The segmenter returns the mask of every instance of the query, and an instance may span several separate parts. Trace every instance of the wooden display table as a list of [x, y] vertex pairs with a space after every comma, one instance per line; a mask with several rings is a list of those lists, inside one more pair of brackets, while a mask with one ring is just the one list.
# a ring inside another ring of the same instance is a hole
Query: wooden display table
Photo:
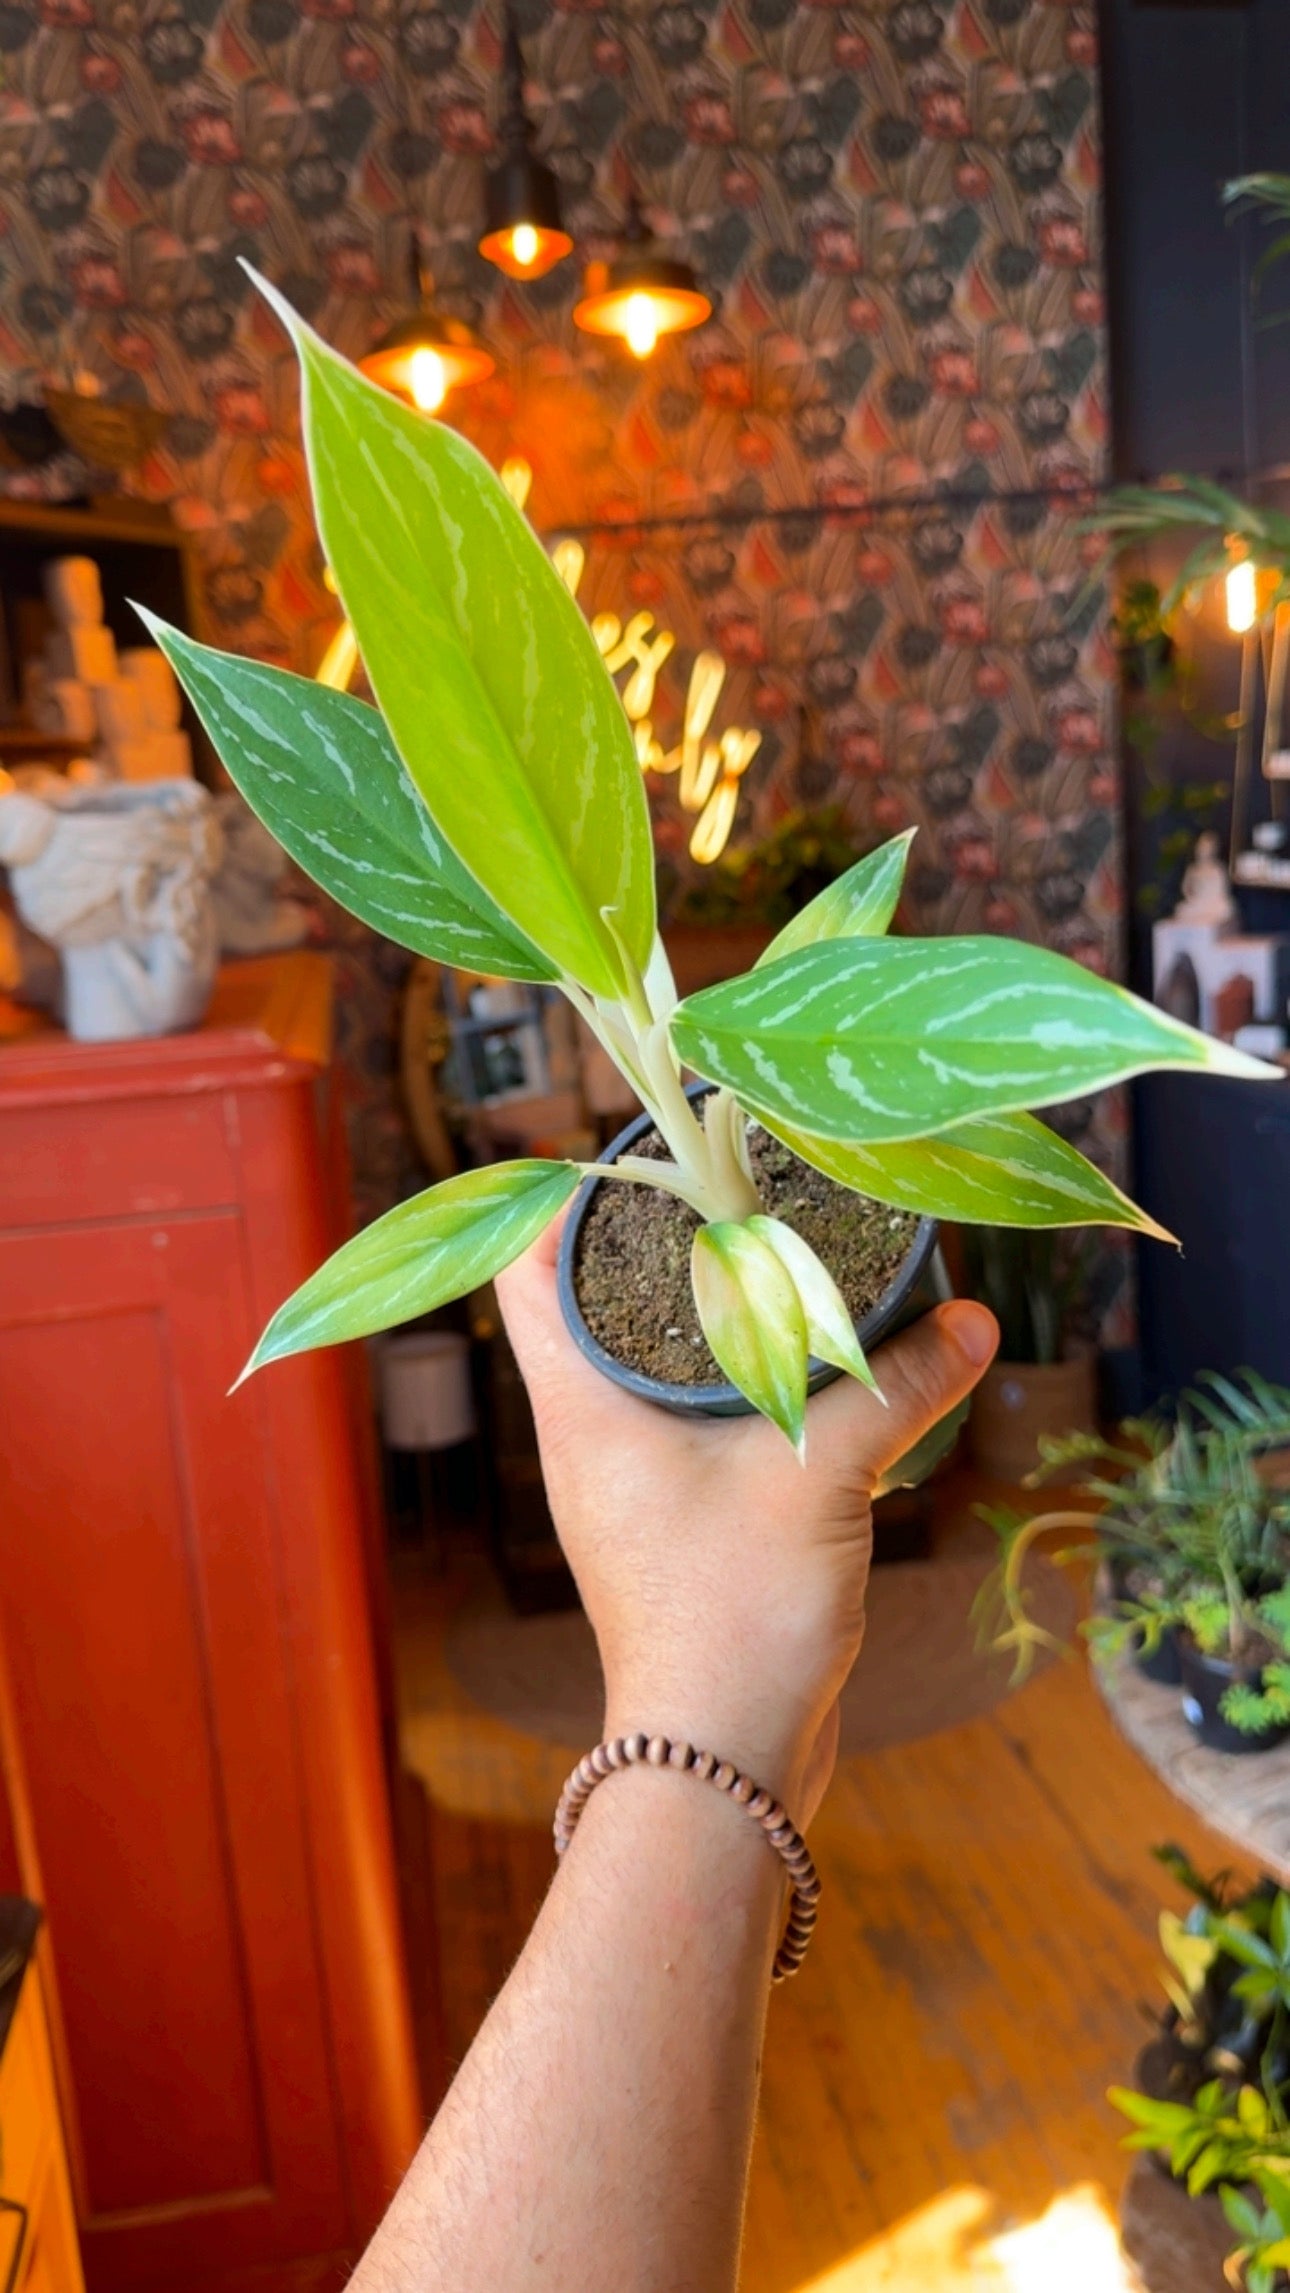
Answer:
[[13, 1684], [9, 1790], [26, 1804], [23, 1888], [47, 1910], [55, 2048], [90, 2293], [279, 2293], [340, 2285], [408, 2160], [421, 2128], [398, 1917], [365, 1560], [366, 1486], [350, 1355], [333, 1352], [282, 1364], [226, 1398], [263, 1322], [342, 1234], [328, 1094], [330, 968], [326, 957], [299, 953], [228, 966], [202, 1029], [142, 1043], [78, 1045], [47, 1025], [0, 1024], [0, 1624]]
[[1265, 1754], [1232, 1755], [1216, 1752], [1199, 1743], [1180, 1709], [1179, 1690], [1151, 1682], [1128, 1661], [1112, 1666], [1090, 1667], [1115, 1721], [1128, 1741], [1179, 1798], [1281, 1883], [1290, 1885], [1290, 1740]]

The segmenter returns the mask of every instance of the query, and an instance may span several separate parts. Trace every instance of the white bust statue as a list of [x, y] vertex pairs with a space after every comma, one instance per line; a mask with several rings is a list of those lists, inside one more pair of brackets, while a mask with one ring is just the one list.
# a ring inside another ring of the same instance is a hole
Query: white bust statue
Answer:
[[1237, 921], [1237, 912], [1226, 868], [1221, 860], [1218, 836], [1208, 829], [1198, 836], [1194, 856], [1183, 877], [1182, 898], [1175, 912], [1174, 921], [1224, 930]]
[[197, 1024], [207, 1006], [218, 960], [218, 937], [209, 883], [221, 856], [221, 835], [206, 791], [190, 780], [96, 786], [43, 782], [39, 794], [17, 790], [0, 796], [0, 863], [8, 867], [15, 906], [26, 925], [61, 954], [67, 1031], [79, 1040], [114, 1040], [169, 1032]]

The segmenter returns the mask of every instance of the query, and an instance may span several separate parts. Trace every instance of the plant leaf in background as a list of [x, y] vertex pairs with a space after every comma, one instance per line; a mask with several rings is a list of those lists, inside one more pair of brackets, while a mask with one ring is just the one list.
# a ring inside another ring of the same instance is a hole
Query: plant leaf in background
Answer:
[[928, 1139], [870, 1145], [821, 1139], [774, 1120], [765, 1125], [805, 1161], [852, 1190], [909, 1210], [958, 1222], [1043, 1228], [1096, 1223], [1135, 1229], [1167, 1241], [1175, 1240], [1080, 1152], [1028, 1113], [1012, 1113], [977, 1118]]
[[909, 829], [866, 856], [811, 900], [782, 930], [758, 959], [756, 969], [799, 949], [826, 939], [885, 934], [896, 909], [902, 888], [909, 849], [916, 830]]
[[882, 1399], [880, 1388], [861, 1347], [848, 1308], [834, 1280], [809, 1244], [789, 1226], [771, 1216], [752, 1216], [746, 1227], [770, 1247], [789, 1274], [806, 1318], [809, 1350], [813, 1356], [850, 1374]]
[[373, 1333], [436, 1308], [486, 1283], [524, 1251], [575, 1192], [583, 1174], [571, 1163], [535, 1160], [498, 1163], [463, 1173], [394, 1208], [344, 1245], [274, 1314], [242, 1374], [243, 1379], [266, 1363], [322, 1345]]
[[818, 943], [735, 980], [704, 989], [682, 1001], [671, 1022], [675, 1048], [702, 1078], [730, 1088], [746, 1108], [824, 1138], [878, 1142], [934, 1135], [979, 1114], [1017, 1111], [1079, 1095], [1154, 1067], [1187, 1067], [1254, 1079], [1280, 1080], [1280, 1071], [1195, 1031], [1050, 950], [1003, 938], [966, 936], [947, 940], [856, 938]]
[[442, 837], [409, 779], [379, 712], [350, 696], [242, 656], [227, 655], [184, 636], [142, 608], [136, 608], [186, 689], [224, 765], [247, 802], [291, 857], [331, 896], [366, 923], [399, 944], [444, 963], [525, 981], [554, 981], [556, 967], [533, 947], [468, 874]]
[[787, 1435], [800, 1456], [803, 1452], [808, 1353], [807, 1322], [794, 1283], [777, 1253], [745, 1223], [719, 1221], [700, 1227], [694, 1236], [691, 1267], [693, 1290], [703, 1332], [716, 1361], [734, 1385]]
[[380, 707], [408, 771], [457, 856], [527, 936], [585, 989], [618, 1000], [625, 987], [621, 956], [601, 912], [607, 910], [639, 971], [648, 966], [655, 932], [653, 855], [646, 798], [626, 716], [585, 620], [530, 528], [487, 463], [459, 433], [399, 403], [324, 344], [271, 287], [256, 279], [293, 338], [302, 368], [304, 425], [318, 529]]

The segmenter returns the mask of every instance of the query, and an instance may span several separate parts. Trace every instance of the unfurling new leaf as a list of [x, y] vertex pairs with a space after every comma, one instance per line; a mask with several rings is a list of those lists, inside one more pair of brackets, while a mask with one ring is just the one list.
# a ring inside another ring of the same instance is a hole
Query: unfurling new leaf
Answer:
[[747, 1224], [721, 1220], [701, 1227], [693, 1238], [692, 1281], [701, 1327], [716, 1362], [739, 1391], [784, 1432], [801, 1455], [803, 1448], [808, 1356], [807, 1322], [794, 1283], [777, 1253]]
[[880, 1388], [860, 1345], [849, 1310], [835, 1282], [809, 1244], [792, 1228], [773, 1217], [755, 1216], [747, 1220], [747, 1228], [772, 1249], [791, 1278], [806, 1319], [809, 1349], [813, 1356], [854, 1376], [882, 1399]]
[[881, 935], [886, 932], [898, 905], [909, 851], [916, 830], [909, 829], [869, 854], [818, 894], [780, 932], [756, 962], [759, 969], [800, 948], [833, 938]]

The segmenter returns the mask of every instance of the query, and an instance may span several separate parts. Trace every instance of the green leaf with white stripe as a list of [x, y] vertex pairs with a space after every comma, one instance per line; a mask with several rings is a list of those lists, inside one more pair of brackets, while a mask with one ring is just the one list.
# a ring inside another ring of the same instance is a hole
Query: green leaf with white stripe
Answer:
[[909, 829], [868, 855], [821, 892], [787, 924], [758, 959], [757, 969], [805, 946], [829, 939], [857, 936], [880, 936], [887, 931], [899, 901], [910, 847], [916, 829]]
[[681, 1002], [670, 1024], [679, 1056], [704, 1079], [730, 1088], [746, 1108], [820, 1137], [875, 1143], [927, 1137], [978, 1115], [1016, 1111], [1077, 1096], [1150, 1069], [1175, 1067], [1262, 1080], [1280, 1079], [1280, 1071], [1188, 1027], [1053, 951], [1002, 938], [968, 936], [939, 940], [852, 938], [810, 946], [740, 978], [701, 990]]
[[1012, 1113], [975, 1119], [927, 1139], [872, 1145], [821, 1139], [774, 1120], [766, 1125], [800, 1157], [841, 1184], [871, 1198], [915, 1212], [956, 1222], [1043, 1228], [1096, 1224], [1134, 1229], [1168, 1242], [1175, 1239], [1076, 1149], [1028, 1113]]
[[582, 1175], [577, 1166], [564, 1162], [534, 1160], [498, 1163], [460, 1174], [388, 1212], [339, 1249], [273, 1316], [242, 1374], [243, 1379], [265, 1364], [307, 1350], [383, 1330], [440, 1307], [488, 1282], [532, 1243], [575, 1192]]
[[318, 528], [380, 708], [410, 775], [460, 860], [522, 930], [560, 969], [591, 991], [617, 1000], [626, 986], [620, 950], [605, 921], [606, 909], [640, 973], [648, 966], [655, 934], [653, 853], [642, 777], [622, 705], [579, 608], [494, 472], [463, 436], [396, 401], [328, 347], [263, 280], [256, 280], [293, 336], [302, 368], [304, 428]]
[[774, 1217], [755, 1215], [746, 1222], [749, 1230], [770, 1246], [791, 1278], [806, 1319], [809, 1354], [850, 1374], [883, 1399], [876, 1379], [859, 1342], [853, 1320], [836, 1283], [812, 1248], [795, 1230]]
[[183, 683], [225, 767], [253, 810], [287, 852], [331, 897], [386, 937], [442, 963], [525, 981], [554, 981], [557, 967], [532, 946], [467, 872], [437, 829], [404, 768], [380, 714], [358, 699], [272, 667], [199, 644], [143, 609], [136, 608]]
[[715, 1359], [727, 1377], [759, 1411], [780, 1427], [803, 1457], [808, 1355], [807, 1319], [793, 1281], [779, 1256], [748, 1222], [719, 1221], [700, 1227], [694, 1237], [691, 1267], [693, 1290], [701, 1326]]

